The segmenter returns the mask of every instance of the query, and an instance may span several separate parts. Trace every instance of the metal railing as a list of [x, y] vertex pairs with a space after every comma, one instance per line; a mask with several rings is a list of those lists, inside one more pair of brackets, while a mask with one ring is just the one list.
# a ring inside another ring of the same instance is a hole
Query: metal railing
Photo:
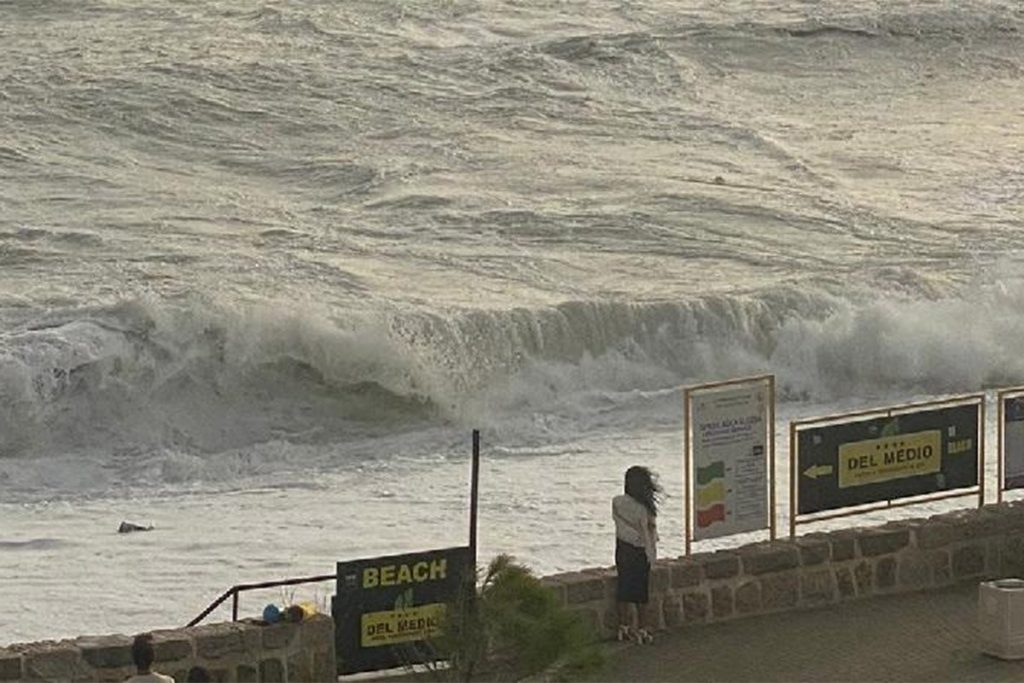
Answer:
[[230, 597], [232, 601], [232, 621], [238, 621], [239, 594], [243, 592], [260, 589], [303, 584], [332, 580], [336, 579], [337, 574], [331, 574], [308, 577], [287, 579], [257, 583], [234, 585], [212, 603], [201, 613], [187, 624], [185, 628], [195, 626]]

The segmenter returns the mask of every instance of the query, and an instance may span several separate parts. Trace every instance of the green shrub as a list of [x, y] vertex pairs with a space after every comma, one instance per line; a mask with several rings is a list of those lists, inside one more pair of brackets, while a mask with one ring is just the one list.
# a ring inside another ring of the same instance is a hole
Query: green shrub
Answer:
[[443, 632], [432, 644], [438, 658], [448, 660], [448, 669], [434, 669], [438, 676], [460, 681], [481, 680], [519, 680], [545, 672], [549, 678], [563, 680], [595, 670], [602, 664], [602, 656], [592, 629], [579, 616], [560, 605], [553, 593], [526, 567], [517, 563], [509, 555], [500, 555], [492, 560], [476, 591], [476, 600], [471, 599], [472, 594], [450, 607]]

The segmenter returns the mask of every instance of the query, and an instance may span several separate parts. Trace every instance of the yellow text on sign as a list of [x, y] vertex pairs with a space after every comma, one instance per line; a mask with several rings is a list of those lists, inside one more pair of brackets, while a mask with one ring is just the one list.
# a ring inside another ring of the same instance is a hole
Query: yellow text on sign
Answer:
[[839, 488], [845, 488], [934, 473], [941, 471], [941, 433], [938, 429], [842, 444], [839, 449]]
[[446, 578], [447, 572], [447, 561], [444, 557], [428, 561], [422, 561], [411, 564], [393, 564], [376, 567], [368, 567], [364, 569], [362, 582], [363, 588], [389, 587], [405, 584], [441, 580]]
[[439, 634], [446, 611], [446, 604], [434, 603], [405, 609], [366, 613], [361, 616], [361, 635], [360, 642], [362, 647], [376, 647], [414, 641], [424, 640]]

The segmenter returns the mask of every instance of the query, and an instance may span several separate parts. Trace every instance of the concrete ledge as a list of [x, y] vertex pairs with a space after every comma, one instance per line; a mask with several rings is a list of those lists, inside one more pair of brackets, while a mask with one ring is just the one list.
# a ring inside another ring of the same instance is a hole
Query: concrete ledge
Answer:
[[[651, 589], [652, 621], [670, 629], [740, 618], [752, 615], [821, 606], [880, 595], [931, 589], [1002, 576], [1024, 575], [1024, 501], [962, 510], [867, 528], [841, 530], [766, 543], [756, 543], [733, 549], [659, 561], [652, 573]], [[604, 637], [612, 637], [615, 626], [614, 567], [545, 578], [560, 602], [578, 611], [605, 616], [596, 620]], [[595, 582], [595, 575], [604, 576], [607, 584], [602, 594]]]
[[[336, 679], [336, 665], [333, 621], [329, 615], [316, 615], [303, 622], [265, 626], [255, 621], [205, 625], [187, 629], [154, 631], [155, 669], [183, 682], [191, 666], [203, 666], [209, 670], [213, 680], [235, 683], [273, 681], [284, 683], [303, 681], [332, 681]], [[0, 681], [122, 681], [134, 673], [130, 651], [132, 638], [124, 635], [85, 636], [72, 640], [11, 645], [0, 649]]]

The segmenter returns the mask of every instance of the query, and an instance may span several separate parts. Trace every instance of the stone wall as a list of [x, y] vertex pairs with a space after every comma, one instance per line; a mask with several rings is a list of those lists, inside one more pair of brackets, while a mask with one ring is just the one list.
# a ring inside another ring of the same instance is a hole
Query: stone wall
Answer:
[[[333, 681], [336, 677], [334, 626], [330, 616], [316, 615], [302, 622], [265, 625], [248, 621], [204, 625], [186, 629], [153, 631], [156, 660], [153, 669], [174, 677], [179, 683], [185, 681], [189, 668], [200, 664], [209, 670], [213, 681], [264, 682]], [[0, 647], [0, 681], [123, 681], [134, 673], [130, 650], [133, 637], [121, 635], [85, 636], [70, 640], [41, 642]]]
[[[943, 587], [962, 582], [1010, 576], [1024, 576], [1024, 501], [951, 512], [927, 518], [893, 522], [883, 526], [810, 534], [791, 539], [752, 544], [734, 549], [658, 561], [652, 571], [648, 622], [662, 629], [715, 622], [758, 614], [815, 607], [874, 596]], [[584, 615], [604, 637], [612, 637], [617, 623], [614, 594], [616, 578], [613, 566], [555, 575], [544, 579], [564, 604]]]

